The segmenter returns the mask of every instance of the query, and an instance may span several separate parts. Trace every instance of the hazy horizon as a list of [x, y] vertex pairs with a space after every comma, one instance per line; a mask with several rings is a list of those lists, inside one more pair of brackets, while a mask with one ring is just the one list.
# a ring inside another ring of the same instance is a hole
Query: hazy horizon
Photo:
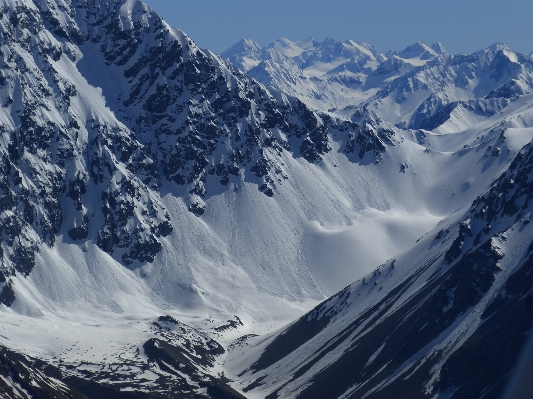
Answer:
[[502, 42], [515, 51], [528, 54], [533, 51], [533, 44], [527, 31], [533, 12], [533, 1], [491, 0], [446, 1], [442, 0], [380, 0], [376, 1], [362, 0], [268, 0], [144, 0], [148, 5], [163, 16], [167, 22], [185, 32], [201, 47], [220, 53], [243, 38], [250, 39], [263, 46], [283, 37], [293, 41], [311, 37], [319, 42], [330, 36], [338, 40], [354, 40], [369, 42], [379, 51], [384, 53], [390, 50], [400, 50], [418, 41], [429, 43], [441, 42], [450, 54], [470, 53], [487, 47], [496, 42]]

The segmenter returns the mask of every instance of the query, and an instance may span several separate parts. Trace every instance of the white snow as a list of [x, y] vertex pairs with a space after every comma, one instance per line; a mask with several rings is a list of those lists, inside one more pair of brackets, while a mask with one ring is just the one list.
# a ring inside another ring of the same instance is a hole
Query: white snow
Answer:
[[348, 283], [356, 280], [369, 273], [385, 261], [411, 247], [426, 232], [432, 229], [442, 218], [426, 213], [410, 213], [392, 210], [382, 211], [370, 208], [360, 211], [352, 225], [346, 226], [321, 226], [316, 222], [306, 225], [305, 246], [306, 259], [313, 273], [319, 282], [332, 294], [345, 287]]
[[[252, 363], [279, 330], [335, 292], [366, 275], [394, 256], [398, 261], [393, 278], [378, 277], [383, 291], [353, 286], [364, 294], [349, 311], [361, 312], [438, 251], [432, 245], [432, 233], [458, 219], [462, 211], [507, 168], [519, 149], [533, 139], [533, 95], [524, 95], [490, 118], [458, 107], [447, 122], [433, 131], [426, 131], [425, 142], [417, 142], [415, 130], [399, 130], [391, 124], [407, 123], [417, 108], [436, 90], [449, 100], [464, 101], [487, 94], [494, 88], [486, 75], [466, 80], [464, 85], [437, 87], [439, 68], [418, 69], [421, 88], [415, 89], [411, 80], [406, 83], [414, 92], [402, 102], [397, 100], [400, 88], [379, 99], [375, 98], [382, 83], [393, 83], [414, 69], [408, 65], [381, 78], [370, 74], [386, 58], [366, 43], [303, 40], [295, 43], [283, 38], [264, 49], [246, 40], [229, 55], [243, 55], [241, 66], [253, 75], [254, 70], [269, 79], [275, 77], [280, 88], [322, 111], [332, 108], [350, 118], [355, 106], [366, 102], [395, 132], [394, 145], [389, 145], [379, 162], [349, 158], [341, 151], [344, 136], [331, 137], [332, 150], [314, 165], [285, 151], [271, 159], [289, 179], [276, 182], [275, 195], [271, 198], [258, 191], [256, 184], [242, 176], [232, 177], [226, 189], [213, 179], [207, 179], [206, 213], [200, 218], [187, 211], [187, 190], [164, 181], [160, 201], [168, 210], [175, 232], [161, 241], [163, 246], [154, 263], [124, 267], [89, 240], [82, 246], [70, 243], [63, 229], [53, 249], [43, 246], [37, 257], [37, 265], [28, 278], [19, 275], [13, 280], [17, 298], [11, 309], [1, 305], [0, 344], [54, 363], [78, 365], [93, 369], [134, 357], [137, 349], [155, 334], [149, 329], [154, 318], [166, 314], [208, 333], [226, 347], [244, 334], [258, 334], [222, 356], [212, 372], [227, 371], [232, 377]], [[113, 69], [100, 70], [101, 57], [89, 43], [75, 49], [79, 58], [71, 61], [65, 54], [52, 64], [55, 71], [76, 86], [78, 95], [74, 96], [68, 111], [85, 123], [92, 120], [126, 132], [127, 128], [118, 119], [118, 99], [127, 88], [120, 86]], [[283, 384], [317, 344], [327, 342], [325, 334], [289, 356], [285, 365], [269, 371], [268, 384], [249, 395], [259, 398], [266, 390]], [[420, 43], [405, 53], [391, 55], [417, 67], [428, 66], [443, 50]], [[134, 0], [127, 0], [121, 8], [121, 23], [129, 30], [135, 21], [147, 24], [149, 9]], [[245, 324], [227, 333], [216, 334], [211, 326], [222, 324], [236, 314]], [[464, 338], [480, 318], [474, 309], [456, 329]], [[18, 124], [16, 113], [4, 106], [0, 111], [0, 122], [9, 128]], [[306, 373], [307, 378], [342, 354], [342, 345]], [[433, 272], [431, 268], [396, 302], [400, 303], [420, 287]], [[11, 87], [2, 92], [2, 102], [9, 96], [16, 102], [20, 101], [21, 87]], [[510, 235], [505, 245], [519, 248], [525, 241], [518, 230]], [[88, 129], [80, 127], [77, 152], [90, 140]], [[501, 264], [506, 273], [510, 273], [519, 253]], [[52, 105], [47, 118], [61, 120], [64, 116]], [[172, 38], [183, 42], [189, 39], [176, 29], [171, 31]], [[517, 53], [502, 49], [511, 62], [520, 62]], [[136, 370], [144, 378], [155, 380], [158, 376], [150, 371]], [[339, 318], [333, 332], [339, 331], [351, 320]], [[289, 398], [299, 388], [298, 381], [286, 389]], [[20, 50], [31, 69], [39, 70], [32, 59]], [[352, 78], [353, 88], [334, 80], [338, 78]], [[327, 61], [317, 56], [319, 49], [332, 55]], [[442, 348], [457, 344], [452, 338], [442, 341]], [[89, 168], [81, 156], [77, 167], [81, 170]], [[122, 165], [118, 173], [127, 178], [130, 174]], [[94, 208], [101, 199], [91, 191]], [[39, 158], [28, 154], [28, 159], [37, 166]], [[318, 58], [306, 66], [305, 61], [314, 56]], [[379, 350], [367, 361], [376, 359]], [[501, 153], [491, 155], [496, 147]], [[506, 138], [497, 142], [503, 132]]]

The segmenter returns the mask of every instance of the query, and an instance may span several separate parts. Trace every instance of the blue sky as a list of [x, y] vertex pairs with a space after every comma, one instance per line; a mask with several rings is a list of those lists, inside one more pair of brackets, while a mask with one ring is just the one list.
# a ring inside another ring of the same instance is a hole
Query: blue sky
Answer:
[[486, 47], [495, 42], [503, 42], [516, 51], [530, 54], [533, 50], [533, 1], [494, 0], [276, 0], [143, 0], [172, 25], [184, 31], [201, 47], [218, 52], [223, 51], [242, 38], [249, 38], [264, 46], [281, 37], [296, 40], [308, 37], [320, 40], [330, 37], [340, 40], [351, 39], [368, 42], [382, 52], [389, 50], [399, 50], [419, 40], [431, 44], [439, 40], [450, 53], [469, 53]]

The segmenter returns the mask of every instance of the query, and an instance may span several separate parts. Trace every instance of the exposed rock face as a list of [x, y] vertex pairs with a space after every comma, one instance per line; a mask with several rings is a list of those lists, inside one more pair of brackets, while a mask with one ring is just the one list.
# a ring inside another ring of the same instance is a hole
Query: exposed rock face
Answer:
[[[359, 140], [362, 149], [354, 149], [353, 137], [358, 126], [316, 114], [298, 100], [266, 89], [214, 54], [198, 49], [186, 35], [170, 27], [141, 2], [89, 1], [69, 1], [2, 3], [0, 33], [2, 42], [0, 94], [2, 99], [0, 161], [0, 227], [2, 262], [0, 267], [7, 279], [15, 273], [30, 274], [35, 262], [35, 255], [41, 245], [53, 246], [59, 236], [79, 242], [92, 240], [104, 251], [127, 266], [152, 261], [161, 248], [161, 238], [172, 233], [173, 227], [159, 194], [163, 180], [186, 189], [186, 200], [191, 212], [199, 216], [205, 211], [206, 181], [214, 178], [224, 187], [234, 179], [253, 181], [268, 196], [274, 195], [276, 184], [287, 178], [277, 157], [285, 150], [312, 163], [320, 162], [322, 155], [330, 151], [330, 134], [342, 132], [348, 142], [347, 151], [385, 150]], [[4, 283], [3, 303], [11, 303], [9, 283]]]
[[[433, 239], [417, 244], [428, 249], [427, 261], [405, 278], [394, 279], [398, 272], [401, 276], [404, 259], [388, 261], [369, 276], [349, 286], [307, 314], [277, 335], [269, 344], [260, 357], [242, 376], [254, 381], [243, 390], [259, 389], [269, 397], [328, 398], [349, 397], [388, 398], [392, 396], [415, 398], [445, 397], [460, 398], [483, 397], [500, 398], [525, 344], [533, 323], [533, 280], [530, 275], [533, 264], [533, 233], [529, 225], [533, 197], [530, 182], [533, 171], [533, 143], [529, 143], [517, 156], [508, 171], [501, 176], [486, 193], [476, 199], [462, 219], [435, 233]], [[310, 357], [301, 357], [304, 353], [311, 353]]]
[[[82, 55], [76, 47], [85, 40], [75, 21], [75, 7], [67, 8], [50, 2], [35, 5], [23, 3], [16, 7], [4, 6], [1, 29], [3, 46], [2, 55], [2, 94], [4, 99], [1, 154], [2, 169], [2, 241], [5, 258], [2, 267], [7, 275], [18, 272], [28, 275], [34, 264], [35, 253], [42, 244], [53, 246], [63, 226], [72, 240], [86, 240], [91, 229], [98, 230], [98, 245], [106, 252], [118, 254], [117, 258], [127, 264], [134, 260], [150, 261], [157, 251], [159, 237], [169, 234], [172, 229], [165, 210], [159, 203], [156, 191], [161, 184], [156, 167], [143, 146], [126, 127], [114, 121], [108, 122], [99, 117], [91, 117], [81, 104], [88, 99], [80, 95], [81, 76], [75, 70], [75, 64]], [[101, 203], [96, 205], [89, 199], [94, 195], [100, 195]]]
[[[127, 399], [174, 398], [177, 392], [181, 398], [195, 398], [204, 397], [202, 391], [211, 397], [233, 399], [245, 399], [242, 395], [230, 387], [223, 374], [216, 377], [206, 373], [206, 369], [213, 366], [215, 361], [224, 351], [221, 345], [193, 328], [177, 321], [170, 316], [160, 316], [153, 324], [152, 330], [155, 336], [138, 348], [134, 360], [123, 359], [122, 364], [111, 364], [111, 368], [122, 372], [99, 370], [91, 364], [82, 365], [77, 369], [69, 366], [69, 373], [59, 369], [50, 363], [18, 354], [0, 346], [0, 392], [3, 398], [9, 399], [22, 398], [65, 399], [99, 398], [104, 399]], [[157, 377], [157, 385], [141, 376], [145, 373]]]
[[498, 113], [519, 95], [533, 92], [533, 65], [527, 56], [513, 52], [503, 45], [495, 45], [471, 55], [440, 55], [421, 66], [407, 71], [396, 79], [386, 83], [363, 106], [367, 106], [376, 111], [392, 99], [402, 111], [397, 116], [396, 126], [401, 127], [432, 130], [444, 124], [451, 119], [470, 115], [476, 118], [485, 118]]
[[54, 367], [49, 364], [33, 359], [29, 359], [0, 346], [0, 391], [4, 399], [27, 398], [32, 398], [36, 397], [46, 399], [81, 399], [86, 397], [80, 393], [61, 381], [61, 373]]
[[327, 109], [345, 116], [354, 115], [354, 121], [361, 111], [371, 110], [401, 128], [434, 130], [450, 121], [464, 128], [472, 120], [480, 120], [498, 113], [519, 96], [533, 91], [533, 63], [527, 55], [513, 52], [503, 44], [496, 44], [470, 55], [449, 55], [439, 42], [430, 47], [420, 41], [400, 51], [381, 54], [368, 44], [349, 41], [343, 43], [328, 39], [321, 44], [310, 39], [294, 42], [282, 38], [263, 48], [250, 41], [243, 40], [223, 53], [232, 63], [262, 83], [281, 90], [295, 96], [316, 109]]
[[[49, 356], [59, 368], [0, 348], [0, 386], [9, 396], [95, 398], [202, 397], [243, 398], [234, 386], [258, 396], [316, 398], [388, 398], [400, 393], [402, 397], [498, 397], [532, 325], [533, 226], [529, 224], [532, 203], [533, 143], [526, 146], [503, 175], [464, 214], [452, 216], [409, 252], [386, 262], [373, 273], [346, 288], [280, 332], [260, 338], [266, 349], [235, 382], [215, 373], [242, 354], [226, 353], [256, 343], [249, 329], [251, 318], [222, 315], [250, 300], [251, 308], [267, 297], [265, 308], [278, 309], [288, 301], [321, 297], [322, 293], [310, 269], [288, 267], [254, 274], [255, 267], [265, 270], [276, 263], [292, 265], [294, 257], [279, 256], [262, 264], [277, 248], [265, 246], [265, 255], [245, 257], [237, 254], [255, 246], [254, 233], [277, 238], [260, 244], [280, 243], [289, 234], [304, 241], [304, 225], [321, 211], [312, 208], [324, 197], [304, 198], [308, 207], [302, 210], [288, 200], [271, 224], [292, 212], [296, 224], [278, 229], [238, 230], [239, 237], [224, 240], [233, 215], [204, 234], [177, 235], [175, 195], [188, 207], [192, 230], [210, 217], [207, 199], [226, 201], [242, 182], [262, 193], [253, 198], [271, 202], [296, 168], [322, 175], [311, 182], [324, 186], [332, 205], [354, 213], [330, 212], [323, 218], [349, 225], [357, 211], [374, 202], [385, 209], [391, 188], [424, 189], [423, 178], [407, 181], [409, 176], [477, 151], [476, 165], [499, 163], [468, 198], [475, 198], [511, 159], [503, 122], [485, 133], [455, 152], [441, 150], [435, 157], [440, 163], [411, 162], [431, 152], [437, 135], [426, 131], [440, 126], [461, 111], [484, 117], [497, 113], [531, 90], [531, 61], [498, 46], [472, 56], [448, 56], [441, 47], [419, 44], [387, 59], [365, 44], [327, 41], [314, 53], [301, 56], [297, 68], [309, 68], [316, 62], [343, 62], [331, 69], [327, 87], [359, 89], [365, 82], [361, 73], [384, 85], [364, 106], [317, 112], [303, 100], [261, 85], [215, 54], [199, 49], [184, 33], [170, 27], [141, 2], [134, 0], [0, 0], [0, 306], [18, 306], [17, 297], [53, 278], [47, 272], [60, 259], [57, 276], [73, 276], [64, 293], [54, 287], [27, 300], [28, 312], [72, 300], [90, 276], [92, 289], [109, 276], [112, 283], [96, 293], [88, 291], [76, 306], [99, 303], [104, 318], [121, 314], [126, 324], [111, 325], [107, 331], [128, 331], [135, 322], [135, 342], [119, 348], [107, 346], [116, 356], [88, 362], [88, 351], [72, 353], [71, 363]], [[212, 309], [225, 322], [202, 330], [165, 315], [141, 324], [137, 309], [153, 312], [178, 285], [173, 301], [192, 311]], [[362, 175], [360, 185], [372, 186], [374, 176], [384, 176], [395, 183], [372, 198], [372, 190], [352, 190], [347, 174], [367, 173], [364, 167], [377, 163], [376, 170], [394, 166], [394, 173]], [[285, 290], [260, 292], [270, 277], [275, 283], [316, 288], [317, 296], [284, 297]], [[445, 96], [451, 87], [463, 90], [482, 75], [493, 82], [477, 98]], [[407, 113], [391, 124], [375, 104], [390, 97]], [[210, 239], [214, 245], [187, 258], [194, 267], [178, 272], [175, 259]], [[426, 189], [426, 203], [405, 192], [409, 205], [428, 204], [441, 191]], [[306, 259], [295, 239], [285, 248], [304, 266]], [[189, 241], [182, 251], [163, 251], [185, 236]], [[11, 334], [16, 336], [19, 313], [9, 310]], [[95, 255], [83, 268], [70, 259], [84, 259], [88, 247]], [[257, 63], [256, 72], [272, 72], [274, 62]], [[515, 112], [510, 129], [528, 124]], [[72, 258], [52, 257], [68, 245]], [[242, 51], [261, 52], [255, 44], [245, 42]], [[398, 55], [428, 62], [417, 67]], [[335, 160], [354, 168], [340, 173]], [[310, 185], [297, 194], [311, 194], [316, 185]], [[515, 132], [508, 140], [517, 142], [524, 144]], [[273, 213], [266, 212], [258, 221], [268, 220]], [[399, 132], [399, 126], [418, 129]], [[232, 303], [233, 287], [239, 299]], [[98, 323], [89, 330], [100, 332]]]

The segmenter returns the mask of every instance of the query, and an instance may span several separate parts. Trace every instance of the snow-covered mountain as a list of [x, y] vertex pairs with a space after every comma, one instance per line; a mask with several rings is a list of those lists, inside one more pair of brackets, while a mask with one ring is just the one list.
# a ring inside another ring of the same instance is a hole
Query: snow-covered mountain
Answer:
[[[243, 391], [257, 392], [256, 396], [312, 398], [320, 397], [343, 398], [416, 398], [437, 397], [470, 398], [474, 397], [500, 398], [528, 337], [533, 317], [531, 272], [533, 233], [530, 222], [533, 205], [530, 183], [532, 177], [533, 141], [519, 152], [506, 172], [469, 206], [440, 222], [436, 228], [419, 239], [410, 250], [385, 262], [372, 273], [345, 288], [286, 328], [258, 343], [259, 355], [243, 369], [236, 368], [243, 380]], [[529, 105], [522, 105], [498, 127], [501, 143], [509, 140], [512, 128], [503, 128], [520, 114], [519, 125], [532, 126], [533, 114], [529, 95]]]
[[533, 65], [531, 56], [514, 52], [503, 44], [497, 43], [484, 50], [468, 55], [449, 55], [439, 42], [430, 46], [420, 41], [400, 51], [390, 51], [385, 55], [378, 53], [371, 45], [350, 41], [343, 43], [329, 39], [319, 44], [310, 39], [293, 43], [284, 38], [262, 49], [257, 44], [244, 39], [222, 54], [238, 67], [260, 82], [296, 96], [312, 108], [332, 112], [349, 118], [363, 108], [369, 109], [388, 121], [401, 128], [433, 130], [444, 133], [460, 131], [498, 113], [519, 95], [533, 92]]
[[422, 42], [418, 42], [400, 51], [389, 51], [387, 54], [387, 59], [395, 56], [404, 60], [407, 62], [417, 66], [423, 65], [428, 61], [436, 58], [442, 55], [448, 55], [447, 51], [444, 48], [441, 43], [436, 43], [430, 46]]
[[433, 130], [443, 133], [450, 133], [464, 129], [486, 118], [499, 112], [520, 95], [532, 92], [533, 82], [533, 66], [531, 59], [526, 56], [512, 51], [503, 45], [497, 44], [471, 55], [441, 56], [412, 71], [382, 87], [378, 93], [364, 105], [377, 112], [383, 117], [400, 127], [404, 126], [408, 128]]
[[[345, 397], [380, 391], [413, 370], [413, 391], [449, 397], [455, 392], [478, 392], [487, 382], [482, 378], [466, 384], [463, 375], [446, 367], [479, 334], [491, 343], [499, 336], [481, 314], [490, 308], [499, 314], [517, 311], [530, 286], [517, 287], [516, 302], [503, 294], [501, 304], [495, 299], [522, 269], [529, 244], [528, 203], [529, 143], [533, 138], [529, 73], [532, 59], [498, 45], [470, 56], [449, 56], [441, 46], [419, 43], [399, 52], [381, 55], [367, 43], [305, 40], [297, 43], [282, 39], [263, 49], [251, 41], [241, 41], [226, 53], [232, 62], [198, 46], [184, 33], [172, 27], [138, 0], [0, 0], [0, 236], [0, 391], [4, 397], [102, 398], [201, 397]], [[522, 324], [505, 359], [490, 378], [504, 378], [516, 358], [527, 330]], [[416, 345], [406, 345], [425, 317], [431, 328]], [[434, 290], [458, 298], [445, 313]], [[482, 253], [492, 262], [478, 269], [467, 260]], [[340, 375], [337, 391], [323, 391], [332, 374]], [[405, 320], [405, 329], [391, 330], [405, 314], [421, 318]], [[459, 74], [471, 70], [467, 84], [458, 87]], [[355, 358], [354, 341], [367, 351]], [[428, 298], [424, 313], [419, 310], [420, 298]], [[453, 290], [463, 272], [469, 279]], [[443, 123], [429, 123], [444, 112]], [[519, 320], [528, 321], [527, 307]], [[446, 313], [440, 323], [433, 315]]]
[[377, 79], [367, 80], [367, 74], [387, 59], [368, 43], [351, 41], [339, 42], [329, 38], [322, 42], [318, 42], [310, 38], [300, 41], [292, 42], [287, 39], [281, 39], [263, 48], [250, 40], [244, 38], [222, 54], [241, 70], [259, 82], [295, 96], [308, 105], [321, 111], [360, 103], [372, 94], [381, 81]]

